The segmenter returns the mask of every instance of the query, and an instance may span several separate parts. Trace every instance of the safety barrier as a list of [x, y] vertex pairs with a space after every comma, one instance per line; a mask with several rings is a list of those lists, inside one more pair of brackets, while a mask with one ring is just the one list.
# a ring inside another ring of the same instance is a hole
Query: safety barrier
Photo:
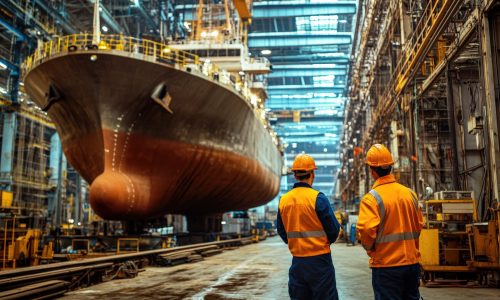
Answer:
[[25, 74], [46, 59], [60, 54], [82, 50], [114, 50], [126, 52], [133, 54], [142, 54], [147, 58], [165, 63], [176, 64], [183, 66], [189, 63], [201, 66], [200, 58], [188, 52], [174, 49], [168, 45], [154, 41], [129, 37], [121, 35], [99, 35], [99, 43], [95, 43], [95, 36], [91, 34], [75, 34], [62, 37], [58, 37], [50, 41], [44, 43], [30, 56], [24, 62], [22, 68], [23, 73]]

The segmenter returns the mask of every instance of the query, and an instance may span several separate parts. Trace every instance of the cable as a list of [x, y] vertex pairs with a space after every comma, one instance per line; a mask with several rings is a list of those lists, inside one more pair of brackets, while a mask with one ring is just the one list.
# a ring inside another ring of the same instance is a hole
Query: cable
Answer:
[[116, 278], [120, 273], [126, 275], [124, 276], [128, 278], [132, 278], [134, 277], [139, 273], [139, 269], [133, 261], [126, 261], [123, 263], [121, 263], [116, 271], [113, 275], [109, 275], [107, 274], [103, 277], [103, 281], [105, 282], [110, 281]]

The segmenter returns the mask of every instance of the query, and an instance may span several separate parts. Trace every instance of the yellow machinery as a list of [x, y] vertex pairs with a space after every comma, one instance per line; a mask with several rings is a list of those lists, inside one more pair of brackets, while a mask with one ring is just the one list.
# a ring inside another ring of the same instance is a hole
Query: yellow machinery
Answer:
[[468, 264], [471, 258], [470, 251], [469, 235], [467, 231], [467, 225], [472, 223], [477, 219], [475, 201], [470, 200], [428, 200], [425, 204], [426, 224], [420, 235], [420, 240], [421, 264], [424, 274], [423, 278], [424, 282], [429, 280], [434, 281], [436, 273], [444, 273], [471, 272], [475, 271]]
[[1, 243], [2, 243], [1, 251], [2, 269], [11, 268], [15, 268], [19, 266], [36, 265], [40, 264], [40, 260], [47, 260], [52, 259], [54, 254], [53, 247], [51, 242], [44, 246], [41, 255], [38, 251], [42, 236], [41, 230], [37, 229], [26, 229], [25, 224], [19, 223], [19, 219], [15, 218], [6, 218], [2, 220], [3, 225], [3, 229], [1, 233], [2, 239]]
[[497, 204], [496, 209], [491, 209], [490, 211], [494, 217], [493, 220], [486, 222], [478, 222], [467, 225], [467, 231], [470, 241], [470, 252], [471, 260], [469, 264], [471, 268], [478, 269], [480, 276], [480, 284], [499, 287], [500, 285], [500, 259], [499, 255], [500, 247], [499, 248], [500, 240], [499, 228], [500, 212], [500, 204]]

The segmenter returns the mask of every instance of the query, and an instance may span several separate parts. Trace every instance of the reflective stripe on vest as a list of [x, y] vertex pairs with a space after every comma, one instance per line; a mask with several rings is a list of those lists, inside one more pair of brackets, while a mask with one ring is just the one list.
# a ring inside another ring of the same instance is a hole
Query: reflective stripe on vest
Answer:
[[394, 242], [398, 241], [407, 240], [411, 240], [418, 239], [420, 234], [419, 232], [400, 232], [402, 233], [397, 233], [385, 235], [380, 238], [377, 242], [380, 243]]
[[322, 237], [326, 236], [326, 233], [323, 231], [310, 231], [300, 232], [297, 231], [293, 232], [288, 232], [287, 235], [288, 238], [305, 238], [318, 237]]
[[[381, 219], [375, 242], [375, 244], [381, 243], [394, 242], [406, 240], [414, 240], [419, 238], [420, 232], [405, 232], [383, 235], [386, 217], [385, 219], [385, 207], [381, 197], [379, 193], [373, 188], [369, 193], [376, 199], [379, 209], [380, 219]], [[416, 211], [418, 211], [418, 201], [414, 194], [410, 191], [411, 196], [413, 200]]]

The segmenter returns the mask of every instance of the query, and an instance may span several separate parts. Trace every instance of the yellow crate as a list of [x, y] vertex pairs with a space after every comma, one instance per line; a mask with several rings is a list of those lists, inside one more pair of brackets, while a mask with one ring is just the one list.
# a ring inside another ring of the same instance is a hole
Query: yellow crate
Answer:
[[13, 193], [10, 191], [1, 191], [1, 206], [4, 207], [10, 207], [12, 206], [13, 198]]
[[422, 229], [419, 240], [419, 245], [421, 256], [421, 261], [422, 265], [439, 265], [439, 236], [438, 229]]

